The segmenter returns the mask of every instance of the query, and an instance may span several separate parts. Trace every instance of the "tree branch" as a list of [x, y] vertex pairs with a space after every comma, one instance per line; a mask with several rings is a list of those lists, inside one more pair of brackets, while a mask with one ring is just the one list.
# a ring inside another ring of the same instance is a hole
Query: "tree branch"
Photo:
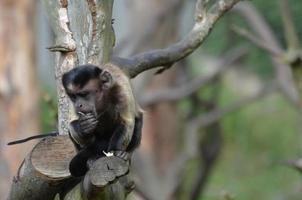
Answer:
[[235, 6], [233, 10], [243, 17], [247, 21], [250, 26], [260, 38], [264, 41], [269, 45], [271, 49], [275, 49], [275, 51], [282, 53], [282, 49], [280, 44], [267, 23], [266, 22], [265, 20], [252, 4], [248, 2], [243, 2]]
[[290, 9], [288, 0], [279, 0], [280, 4], [280, 10], [282, 15], [283, 25], [287, 42], [289, 49], [299, 49], [300, 47], [300, 43], [299, 38], [297, 33], [296, 28], [293, 21], [293, 17]]
[[[249, 24], [252, 29], [269, 47], [269, 49], [273, 49], [277, 54], [282, 55], [283, 51], [278, 41], [273, 32], [265, 20], [252, 4], [247, 2], [244, 2], [234, 7], [234, 11], [238, 12]], [[289, 101], [291, 103], [296, 107], [300, 109], [299, 97], [296, 86], [294, 85], [293, 76], [290, 67], [286, 66], [286, 64], [280, 62], [280, 57], [276, 57], [275, 54], [270, 54], [271, 59], [274, 66], [276, 70], [278, 83], [279, 88], [284, 95]]]
[[232, 50], [231, 50], [224, 55], [218, 62], [217, 65], [212, 67], [216, 70], [214, 71], [209, 74], [205, 76], [204, 75], [191, 81], [188, 83], [177, 88], [170, 88], [148, 93], [144, 95], [142, 95], [142, 99], [140, 100], [140, 104], [144, 106], [149, 106], [155, 104], [159, 102], [170, 101], [176, 101], [190, 95], [203, 87], [209, 83], [218, 76], [227, 70], [230, 66], [244, 55], [246, 54], [246, 50], [241, 48], [237, 48]]
[[180, 41], [164, 49], [160, 49], [154, 50], [136, 55], [130, 58], [127, 66], [127, 70], [130, 76], [134, 77], [143, 71], [158, 67], [168, 68], [174, 63], [187, 56], [197, 49], [208, 35], [213, 27], [220, 17], [241, 0], [218, 0], [207, 12], [204, 5], [206, 1], [201, 0], [197, 0], [196, 7], [195, 15], [196, 17], [194, 26], [190, 33], [184, 38]]
[[208, 126], [225, 116], [227, 114], [234, 112], [243, 107], [250, 104], [255, 101], [268, 95], [272, 93], [271, 92], [276, 90], [277, 89], [275, 86], [271, 86], [273, 87], [264, 88], [252, 95], [248, 97], [236, 101], [230, 105], [225, 108], [221, 109], [217, 109], [210, 112], [195, 119], [192, 123], [201, 126]]
[[262, 39], [261, 39], [254, 35], [252, 33], [245, 29], [237, 26], [233, 26], [232, 29], [239, 35], [243, 37], [248, 40], [261, 49], [265, 51], [274, 56], [280, 56], [280, 52], [277, 50], [273, 48], [269, 45]]

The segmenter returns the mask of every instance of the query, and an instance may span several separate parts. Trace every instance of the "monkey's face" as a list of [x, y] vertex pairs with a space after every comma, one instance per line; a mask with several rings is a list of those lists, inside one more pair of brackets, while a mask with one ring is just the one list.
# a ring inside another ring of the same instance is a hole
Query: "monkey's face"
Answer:
[[112, 77], [108, 72], [104, 71], [104, 72], [100, 74], [98, 78], [91, 79], [82, 87], [72, 84], [67, 85], [67, 93], [73, 103], [76, 113], [86, 114], [91, 113], [97, 117], [101, 114], [107, 109], [110, 102], [109, 101], [110, 90], [112, 86]]

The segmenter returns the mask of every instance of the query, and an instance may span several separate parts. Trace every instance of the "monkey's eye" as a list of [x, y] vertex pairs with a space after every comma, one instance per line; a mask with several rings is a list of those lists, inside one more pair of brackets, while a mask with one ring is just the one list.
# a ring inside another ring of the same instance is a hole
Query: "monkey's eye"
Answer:
[[71, 100], [71, 101], [75, 101], [76, 97], [76, 95], [72, 94], [70, 94], [68, 95]]
[[78, 96], [83, 98], [87, 97], [89, 93], [87, 92], [80, 92], [82, 93], [78, 93]]

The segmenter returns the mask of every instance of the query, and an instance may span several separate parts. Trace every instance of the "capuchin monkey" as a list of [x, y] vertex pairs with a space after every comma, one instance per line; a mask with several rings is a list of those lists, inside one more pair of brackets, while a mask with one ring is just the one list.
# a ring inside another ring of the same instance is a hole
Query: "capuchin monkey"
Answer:
[[93, 65], [82, 65], [75, 68], [64, 74], [63, 73], [62, 82], [66, 92], [72, 103], [79, 119], [70, 122], [69, 133], [71, 139], [75, 145], [78, 151], [77, 155], [70, 161], [70, 173], [76, 177], [80, 177], [86, 174], [90, 162], [104, 156], [117, 156], [129, 162], [132, 153], [140, 144], [143, 119], [142, 112], [135, 100], [129, 79], [123, 71], [118, 67], [109, 63], [100, 68]]

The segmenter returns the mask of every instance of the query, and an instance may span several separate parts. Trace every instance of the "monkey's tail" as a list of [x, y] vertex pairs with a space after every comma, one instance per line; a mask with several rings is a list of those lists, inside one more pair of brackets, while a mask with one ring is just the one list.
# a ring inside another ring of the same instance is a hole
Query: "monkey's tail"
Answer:
[[7, 143], [7, 145], [13, 145], [22, 143], [26, 142], [30, 140], [41, 138], [52, 136], [56, 136], [59, 135], [58, 131], [54, 131], [44, 134], [35, 135], [24, 139], [12, 141], [12, 142]]

